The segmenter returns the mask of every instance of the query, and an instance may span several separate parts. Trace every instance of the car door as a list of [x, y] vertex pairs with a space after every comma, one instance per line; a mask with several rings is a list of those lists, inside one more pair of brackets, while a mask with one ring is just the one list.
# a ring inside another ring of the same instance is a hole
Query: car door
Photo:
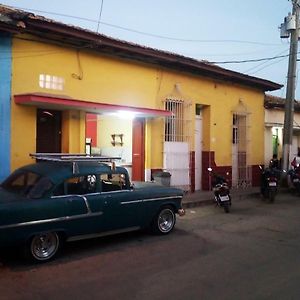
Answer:
[[104, 219], [106, 230], [115, 230], [119, 229], [130, 230], [138, 229], [141, 225], [142, 221], [142, 200], [134, 190], [130, 188], [129, 184], [126, 184], [126, 174], [116, 173], [110, 174], [102, 174], [100, 178], [101, 182], [101, 191], [100, 198], [103, 205]]
[[75, 176], [68, 179], [59, 187], [57, 188], [62, 190], [55, 193], [59, 195], [54, 198], [60, 198], [60, 201], [64, 201], [65, 205], [65, 215], [67, 219], [64, 226], [67, 230], [69, 236], [91, 234], [101, 232], [105, 227], [103, 217], [103, 202], [100, 198], [100, 194], [97, 190], [96, 182], [94, 180], [91, 188], [91, 183], [90, 178], [94, 178], [96, 181], [96, 175], [92, 174], [93, 175]]

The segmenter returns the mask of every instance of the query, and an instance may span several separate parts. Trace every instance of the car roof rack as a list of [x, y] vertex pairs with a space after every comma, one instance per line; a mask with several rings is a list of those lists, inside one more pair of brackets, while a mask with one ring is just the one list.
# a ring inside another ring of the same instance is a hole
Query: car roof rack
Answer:
[[121, 160], [121, 157], [112, 157], [97, 155], [92, 155], [81, 153], [32, 153], [28, 154], [34, 159], [36, 159], [40, 161], [63, 162], [67, 162], [72, 163], [72, 166], [73, 174], [75, 174], [79, 172], [78, 162], [91, 162], [106, 163], [110, 163], [112, 164], [112, 168], [115, 169], [115, 161], [117, 160]]
[[105, 162], [111, 162], [122, 159], [120, 158], [122, 157], [113, 157], [97, 155], [93, 155], [78, 153], [30, 153], [30, 156], [35, 159], [48, 161], [65, 162], [86, 162], [90, 161]]

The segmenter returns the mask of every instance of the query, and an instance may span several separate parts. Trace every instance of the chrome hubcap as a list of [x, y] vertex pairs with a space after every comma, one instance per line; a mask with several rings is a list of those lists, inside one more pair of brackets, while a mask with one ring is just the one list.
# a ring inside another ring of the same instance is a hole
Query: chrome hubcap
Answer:
[[49, 259], [55, 254], [57, 250], [59, 245], [59, 241], [58, 237], [56, 233], [45, 233], [47, 234], [38, 235], [33, 238], [31, 244], [31, 252], [34, 258], [38, 260], [45, 260]]
[[164, 209], [160, 214], [158, 219], [158, 223], [159, 227], [162, 232], [166, 232], [170, 231], [173, 227], [174, 221], [174, 213], [169, 209]]

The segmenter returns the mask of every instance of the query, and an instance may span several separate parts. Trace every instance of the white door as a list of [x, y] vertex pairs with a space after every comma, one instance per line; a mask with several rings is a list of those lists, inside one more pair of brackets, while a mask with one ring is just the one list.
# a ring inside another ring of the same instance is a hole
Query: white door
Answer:
[[196, 116], [195, 125], [195, 190], [201, 190], [202, 186], [201, 183], [202, 177], [201, 179], [202, 167], [202, 145], [203, 141], [202, 140], [202, 117], [199, 115]]
[[232, 140], [232, 186], [246, 185], [251, 184], [251, 175], [247, 163], [247, 127], [246, 116], [242, 115], [234, 114], [233, 117]]
[[236, 187], [238, 184], [238, 145], [236, 144], [232, 144], [232, 186]]
[[190, 180], [189, 175], [189, 150], [188, 143], [184, 142], [164, 142], [164, 169], [171, 173], [171, 186], [175, 186], [180, 187], [185, 190], [189, 189]]

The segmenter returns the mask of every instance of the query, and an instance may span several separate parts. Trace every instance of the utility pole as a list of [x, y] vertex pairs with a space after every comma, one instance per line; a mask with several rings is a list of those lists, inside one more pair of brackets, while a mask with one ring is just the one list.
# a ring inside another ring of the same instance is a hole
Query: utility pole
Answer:
[[286, 171], [289, 169], [290, 161], [289, 162], [292, 145], [293, 129], [294, 106], [295, 94], [296, 73], [297, 63], [298, 40], [299, 36], [299, 10], [300, 0], [292, 0], [293, 6], [292, 14], [285, 18], [285, 23], [282, 24], [281, 31], [285, 26], [286, 36], [281, 37], [288, 37], [290, 34], [290, 45], [289, 60], [287, 81], [287, 85], [285, 107], [284, 123], [283, 134], [283, 163], [282, 168]]

